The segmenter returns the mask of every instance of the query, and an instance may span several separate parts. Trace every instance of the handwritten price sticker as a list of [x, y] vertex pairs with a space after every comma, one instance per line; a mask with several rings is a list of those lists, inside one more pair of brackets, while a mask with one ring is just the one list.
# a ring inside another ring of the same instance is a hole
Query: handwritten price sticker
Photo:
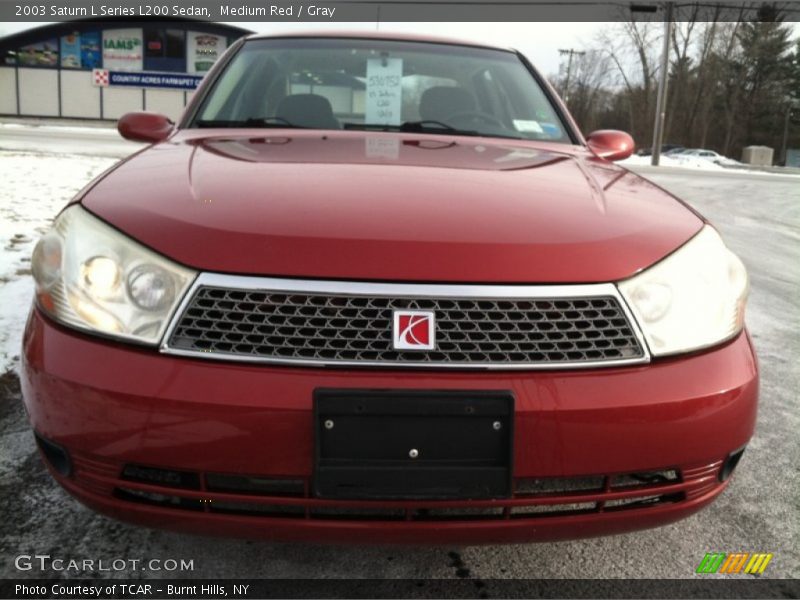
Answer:
[[402, 75], [403, 61], [399, 58], [379, 58], [367, 60], [366, 112], [365, 119], [367, 124], [401, 125], [402, 94]]

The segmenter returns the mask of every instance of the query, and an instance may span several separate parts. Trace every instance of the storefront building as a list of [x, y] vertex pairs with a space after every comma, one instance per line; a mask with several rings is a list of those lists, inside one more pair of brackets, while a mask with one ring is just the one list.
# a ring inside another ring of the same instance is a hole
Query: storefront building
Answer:
[[181, 20], [135, 21], [121, 20], [83, 21], [53, 24], [0, 38], [0, 115], [113, 120], [130, 111], [147, 110], [163, 113], [175, 119], [180, 113], [201, 79], [227, 47], [237, 39], [252, 32], [241, 28], [206, 22]]

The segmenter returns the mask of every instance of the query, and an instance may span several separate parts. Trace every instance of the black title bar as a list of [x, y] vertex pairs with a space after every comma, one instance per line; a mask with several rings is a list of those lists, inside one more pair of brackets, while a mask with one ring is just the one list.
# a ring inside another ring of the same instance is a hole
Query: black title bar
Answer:
[[532, 579], [425, 579], [421, 580], [327, 579], [254, 579], [248, 580], [226, 579], [123, 580], [115, 579], [30, 579], [0, 580], [0, 598], [76, 600], [80, 598], [99, 598], [152, 600], [159, 599], [179, 600], [193, 598], [201, 600], [230, 600], [250, 598], [482, 598], [730, 598], [798, 598], [800, 594], [800, 581], [732, 576], [726, 579], [653, 580], [611, 579], [536, 580]]
[[[412, 0], [320, 0], [315, 2], [284, 0], [122, 0], [40, 0], [0, 0], [0, 21], [15, 22], [51, 22], [81, 20], [102, 20], [114, 18], [181, 18], [229, 22], [241, 21], [286, 22], [390, 22], [410, 21], [431, 22], [523, 22], [663, 20], [665, 2], [654, 0], [625, 1], [621, 0]], [[674, 2], [674, 20], [713, 21], [758, 20], [762, 13], [774, 15], [776, 7], [785, 20], [794, 21], [800, 17], [800, 6], [795, 2], [769, 2], [729, 0]]]

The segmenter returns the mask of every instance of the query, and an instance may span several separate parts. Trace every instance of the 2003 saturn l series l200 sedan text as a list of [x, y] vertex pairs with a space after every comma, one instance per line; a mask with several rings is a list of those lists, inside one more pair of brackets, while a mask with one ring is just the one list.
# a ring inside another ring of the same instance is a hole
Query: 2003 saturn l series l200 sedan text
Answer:
[[127, 114], [118, 124], [123, 137], [155, 143], [99, 177], [66, 207], [33, 252], [36, 298], [24, 336], [23, 392], [30, 420], [48, 469], [65, 489], [96, 511], [138, 524], [206, 534], [336, 542], [481, 543], [535, 541], [610, 534], [672, 522], [703, 508], [723, 491], [754, 429], [758, 390], [757, 360], [743, 323], [748, 284], [745, 268], [702, 217], [656, 186], [610, 162], [630, 155], [634, 143], [626, 133], [605, 130], [583, 137], [547, 82], [517, 52], [465, 43], [375, 35], [251, 37], [233, 46], [209, 74], [177, 125], [150, 113]]

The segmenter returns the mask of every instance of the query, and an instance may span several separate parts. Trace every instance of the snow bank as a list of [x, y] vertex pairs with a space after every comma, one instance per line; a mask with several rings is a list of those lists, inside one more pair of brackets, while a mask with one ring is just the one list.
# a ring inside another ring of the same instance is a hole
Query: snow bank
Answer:
[[46, 132], [71, 133], [105, 136], [116, 138], [120, 137], [116, 127], [103, 124], [92, 126], [64, 125], [47, 121], [48, 122], [34, 123], [0, 122], [0, 133], [4, 130], [13, 131], [17, 131], [34, 130]]
[[[724, 170], [724, 167], [707, 159], [689, 156], [685, 157], [662, 155], [659, 161], [660, 166], [717, 171]], [[617, 162], [623, 166], [649, 166], [651, 163], [651, 156], [645, 156], [633, 155], [627, 159]]]
[[[750, 166], [733, 159], [723, 158], [716, 163], [706, 159], [691, 157], [678, 158], [674, 156], [662, 156], [660, 158], [660, 166], [667, 167], [675, 167], [684, 169], [736, 175], [775, 176], [800, 178], [800, 174], [792, 170], [785, 172], [779, 169], [766, 170]], [[651, 167], [651, 157], [634, 155], [622, 161], [616, 161], [621, 165], [635, 171], [637, 167]], [[654, 171], [642, 171], [642, 173], [651, 173]]]

